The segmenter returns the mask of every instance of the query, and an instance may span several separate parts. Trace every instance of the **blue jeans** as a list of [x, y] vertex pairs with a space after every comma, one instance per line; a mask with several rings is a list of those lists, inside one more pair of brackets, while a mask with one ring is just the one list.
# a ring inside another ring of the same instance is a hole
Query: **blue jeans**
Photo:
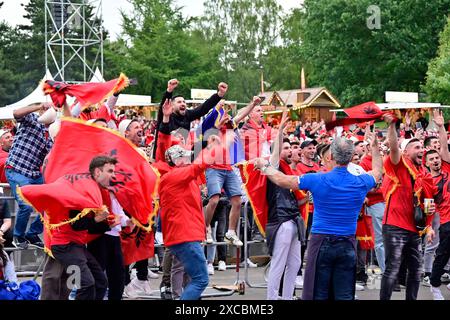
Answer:
[[373, 205], [367, 208], [367, 212], [372, 218], [372, 222], [374, 230], [375, 238], [375, 252], [378, 264], [383, 274], [385, 270], [385, 253], [383, 241], [382, 228], [382, 221], [384, 213], [385, 207], [385, 202], [381, 202]]
[[236, 196], [241, 196], [241, 185], [242, 183], [239, 176], [233, 171], [223, 170], [208, 168], [205, 173], [206, 177], [207, 186], [208, 194], [208, 199], [217, 194], [219, 194], [220, 196], [222, 188], [224, 189], [227, 196], [229, 198]]
[[185, 242], [177, 245], [169, 246], [170, 250], [183, 265], [185, 272], [191, 277], [191, 281], [185, 288], [181, 296], [180, 300], [196, 300], [200, 299], [202, 293], [207, 286], [209, 281], [208, 276], [206, 259], [202, 248], [199, 242]]
[[16, 191], [16, 187], [21, 187], [26, 185], [37, 184], [43, 184], [43, 176], [33, 179], [25, 176], [17, 172], [12, 169], [6, 169], [5, 173], [12, 192], [18, 204], [18, 211], [16, 217], [13, 235], [14, 237], [23, 238], [37, 235], [43, 233], [43, 225], [40, 219], [40, 215], [39, 214], [31, 224], [29, 231], [25, 234], [28, 223], [29, 218], [32, 212], [34, 211], [33, 208], [26, 204], [18, 195]]
[[316, 263], [316, 269], [314, 289], [314, 300], [353, 300], [355, 287], [356, 255], [355, 249], [352, 243], [344, 237], [331, 236], [324, 239], [319, 251]]

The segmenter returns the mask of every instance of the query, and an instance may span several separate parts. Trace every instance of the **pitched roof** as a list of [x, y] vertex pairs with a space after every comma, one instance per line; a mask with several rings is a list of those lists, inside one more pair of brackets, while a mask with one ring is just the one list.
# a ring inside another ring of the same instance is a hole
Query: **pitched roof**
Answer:
[[[318, 87], [314, 88], [306, 88], [305, 90], [297, 89], [291, 90], [269, 91], [259, 94], [267, 98], [264, 100], [263, 105], [271, 105], [274, 99], [281, 99], [282, 101], [281, 105], [287, 105], [292, 104], [296, 109], [305, 108], [314, 105], [327, 106], [340, 108], [340, 104], [336, 98], [324, 87]], [[305, 100], [302, 102], [297, 102], [298, 98], [298, 94], [303, 92], [305, 95]]]

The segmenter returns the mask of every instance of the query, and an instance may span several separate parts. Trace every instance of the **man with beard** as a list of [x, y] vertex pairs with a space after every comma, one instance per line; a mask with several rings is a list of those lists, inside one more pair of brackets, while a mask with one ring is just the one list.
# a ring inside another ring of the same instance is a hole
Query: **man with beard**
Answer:
[[[423, 198], [432, 198], [435, 192], [431, 175], [422, 167], [423, 146], [421, 142], [416, 138], [404, 140], [399, 148], [394, 118], [388, 114], [385, 118], [388, 125], [388, 137], [390, 148], [390, 153], [384, 163], [385, 174], [383, 179], [382, 188], [386, 204], [386, 209], [383, 221], [383, 239], [385, 251], [386, 263], [381, 283], [380, 300], [390, 300], [399, 272], [402, 256], [405, 255], [408, 271], [408, 276], [406, 290], [406, 300], [416, 300], [420, 282], [421, 272], [421, 239], [417, 225], [414, 218], [415, 207], [423, 203]], [[434, 239], [434, 232], [430, 225], [427, 230], [430, 239]], [[429, 209], [429, 214], [433, 214], [435, 209], [433, 205]], [[428, 216], [427, 225], [431, 222], [430, 216]]]
[[[307, 139], [300, 145], [301, 152], [300, 161], [297, 165], [297, 170], [295, 174], [301, 175], [309, 173], [315, 173], [320, 171], [320, 167], [318, 163], [315, 162], [317, 141], [311, 139]], [[307, 195], [308, 199], [308, 206], [304, 206], [303, 209], [307, 211], [302, 214], [305, 218], [306, 224], [306, 239], [305, 244], [302, 248], [301, 256], [302, 260], [303, 260], [307, 247], [309, 235], [311, 228], [313, 220], [313, 214], [314, 208], [312, 195], [308, 191]], [[303, 285], [302, 264], [298, 272], [298, 276], [296, 280], [296, 286], [301, 288]]]
[[439, 148], [440, 152], [433, 149], [428, 151], [426, 155], [426, 166], [429, 170], [438, 189], [437, 195], [435, 196], [436, 208], [439, 218], [437, 225], [440, 229], [435, 231], [439, 239], [433, 264], [430, 278], [431, 290], [434, 300], [445, 300], [440, 290], [441, 281], [441, 277], [445, 272], [444, 268], [448, 263], [450, 256], [450, 187], [449, 183], [450, 165], [450, 154], [448, 148], [445, 147], [447, 134], [444, 127], [444, 119], [441, 113], [435, 110], [433, 120], [439, 129], [439, 140], [433, 145], [444, 146], [443, 148]]
[[[304, 224], [299, 212], [296, 198], [292, 191], [278, 186], [268, 179], [266, 196], [269, 207], [268, 216], [268, 221], [266, 227], [267, 242], [271, 259], [271, 265], [268, 277], [267, 296], [267, 300], [277, 300], [279, 297], [278, 293], [282, 277], [284, 272], [282, 296], [282, 300], [292, 300], [294, 291], [296, 276], [301, 264], [301, 243], [304, 239]], [[287, 112], [284, 112], [280, 125], [279, 131], [273, 147], [273, 151], [269, 163], [282, 172], [291, 175], [292, 171], [290, 167], [292, 154], [290, 142], [287, 138], [283, 139], [283, 130], [285, 126], [287, 118]]]

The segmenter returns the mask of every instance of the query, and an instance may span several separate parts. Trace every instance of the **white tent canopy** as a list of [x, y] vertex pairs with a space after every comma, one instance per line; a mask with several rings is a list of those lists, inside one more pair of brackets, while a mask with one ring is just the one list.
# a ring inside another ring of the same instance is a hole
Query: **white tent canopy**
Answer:
[[[41, 103], [50, 102], [51, 100], [49, 96], [44, 95], [41, 85], [40, 81], [35, 90], [26, 97], [19, 101], [13, 104], [8, 105], [0, 109], [0, 120], [13, 119], [13, 111], [19, 108], [34, 104]], [[45, 75], [42, 80], [54, 80], [48, 69]]]

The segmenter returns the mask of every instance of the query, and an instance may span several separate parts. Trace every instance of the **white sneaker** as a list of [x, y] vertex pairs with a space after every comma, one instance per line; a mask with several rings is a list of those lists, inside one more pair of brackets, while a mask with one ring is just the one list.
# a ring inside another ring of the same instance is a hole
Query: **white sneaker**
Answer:
[[450, 284], [446, 284], [448, 285], [446, 286], [449, 291], [450, 289]]
[[446, 282], [444, 283], [450, 282], [450, 274], [447, 272], [445, 272], [441, 277], [441, 282]]
[[247, 264], [249, 268], [256, 268], [258, 267], [257, 264], [253, 263], [248, 257], [247, 259]]
[[425, 276], [422, 281], [422, 285], [425, 286], [430, 287], [431, 285], [429, 276]]
[[431, 286], [430, 289], [431, 292], [433, 296], [433, 300], [445, 300], [443, 296], [439, 287], [435, 287]]
[[207, 228], [206, 243], [208, 244], [212, 244], [214, 241], [212, 237], [212, 233], [211, 226], [208, 226]]
[[152, 292], [151, 291], [150, 285], [148, 280], [146, 281], [142, 281], [136, 278], [131, 281], [130, 285], [132, 285], [132, 287], [136, 292], [139, 295], [148, 295]]
[[212, 263], [208, 263], [207, 268], [209, 276], [210, 275], [214, 275], [214, 268]]
[[235, 232], [236, 231], [231, 231], [233, 232], [226, 232], [225, 237], [224, 237], [226, 241], [231, 243], [232, 245], [237, 246], [241, 246], [243, 245], [242, 241], [238, 238]]
[[300, 275], [296, 277], [295, 283], [295, 287], [298, 288], [302, 289], [303, 287], [303, 276]]
[[226, 271], [226, 264], [225, 262], [221, 260], [220, 262], [219, 260], [218, 266], [218, 270], [221, 271]]
[[126, 286], [125, 286], [123, 294], [123, 297], [131, 299], [136, 299], [138, 296], [138, 294], [135, 289], [131, 282]]
[[364, 291], [364, 286], [363, 286], [359, 284], [355, 284], [355, 290], [358, 291]]

